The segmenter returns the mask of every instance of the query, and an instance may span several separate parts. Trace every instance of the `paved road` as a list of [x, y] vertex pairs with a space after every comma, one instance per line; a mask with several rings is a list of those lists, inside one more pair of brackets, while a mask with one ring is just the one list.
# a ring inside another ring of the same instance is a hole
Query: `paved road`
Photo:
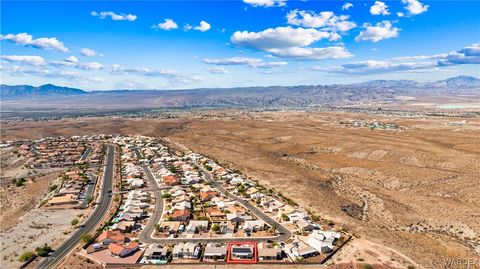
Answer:
[[[141, 238], [142, 241], [149, 243], [171, 244], [183, 242], [200, 242], [204, 243], [217, 242], [223, 242], [225, 243], [233, 241], [244, 240], [259, 242], [270, 241], [268, 240], [280, 241], [284, 241], [290, 238], [292, 234], [289, 230], [273, 219], [252, 205], [246, 200], [238, 197], [234, 195], [229, 192], [224, 188], [220, 184], [213, 180], [211, 174], [204, 170], [203, 171], [204, 178], [208, 181], [211, 182], [214, 187], [221, 193], [231, 199], [236, 201], [241, 204], [248, 209], [254, 214], [271, 226], [275, 225], [280, 233], [276, 236], [264, 237], [256, 237], [234, 238], [229, 237], [227, 238], [157, 238], [151, 238], [150, 236], [153, 231], [146, 234], [149, 235], [145, 238]], [[154, 223], [158, 223], [158, 219], [154, 222]], [[150, 220], [149, 224], [153, 222]], [[163, 209], [163, 203], [161, 208]]]
[[216, 188], [220, 193], [231, 199], [236, 201], [251, 211], [251, 212], [271, 226], [275, 226], [279, 233], [274, 239], [280, 241], [285, 241], [291, 237], [291, 232], [286, 228], [282, 225], [251, 204], [247, 199], [244, 199], [232, 194], [228, 191], [219, 183], [214, 180], [213, 179], [210, 173], [202, 169], [204, 177], [207, 181], [211, 182], [212, 186]]
[[145, 226], [142, 232], [139, 236], [139, 240], [143, 242], [150, 243], [155, 242], [151, 238], [155, 228], [154, 225], [158, 223], [163, 213], [164, 201], [162, 197], [161, 198], [160, 188], [157, 183], [148, 165], [144, 165], [142, 166], [151, 187], [158, 188], [154, 191], [155, 199], [155, 204], [153, 213], [149, 220]]
[[92, 151], [92, 147], [88, 147], [81, 157], [80, 160], [80, 161], [84, 161], [88, 158]]
[[81, 205], [80, 204], [80, 208], [87, 208], [88, 206], [87, 196], [88, 197], [92, 197], [93, 199], [93, 194], [97, 180], [97, 176], [91, 173], [87, 173], [88, 178], [89, 176], [90, 181], [86, 188], [85, 198]]
[[41, 269], [52, 268], [68, 254], [80, 241], [82, 235], [92, 232], [96, 226], [103, 218], [111, 205], [112, 199], [110, 192], [112, 191], [114, 170], [115, 152], [114, 146], [108, 145], [106, 161], [101, 194], [99, 202], [91, 216], [85, 221], [81, 227], [76, 230], [74, 234], [61, 245], [48, 257], [43, 259], [35, 268]]

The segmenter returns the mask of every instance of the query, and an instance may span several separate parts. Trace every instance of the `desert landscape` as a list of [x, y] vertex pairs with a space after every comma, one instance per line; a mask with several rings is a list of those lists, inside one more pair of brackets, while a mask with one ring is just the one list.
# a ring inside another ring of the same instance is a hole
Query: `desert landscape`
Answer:
[[[188, 148], [217, 160], [220, 164], [239, 171], [278, 190], [304, 207], [350, 231], [355, 235], [350, 251], [346, 248], [345, 262], [369, 260], [385, 266], [404, 267], [413, 263], [425, 268], [441, 268], [447, 259], [470, 259], [478, 257], [480, 250], [480, 208], [478, 175], [480, 171], [480, 120], [476, 117], [466, 118], [423, 116], [415, 117], [400, 117], [377, 114], [334, 112], [247, 112], [227, 110], [196, 113], [184, 113], [173, 119], [89, 118], [40, 122], [24, 122], [2, 125], [1, 135], [4, 140], [35, 139], [45, 136], [99, 134], [118, 134], [145, 135], [160, 138], [170, 146], [180, 149]], [[395, 129], [371, 128], [351, 122], [395, 124]]]

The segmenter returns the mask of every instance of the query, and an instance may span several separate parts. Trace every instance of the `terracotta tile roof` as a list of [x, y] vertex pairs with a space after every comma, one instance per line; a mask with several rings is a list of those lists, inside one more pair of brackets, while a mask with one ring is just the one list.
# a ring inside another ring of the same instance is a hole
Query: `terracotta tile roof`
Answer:
[[100, 234], [97, 240], [99, 241], [103, 241], [108, 238], [109, 239], [113, 241], [120, 242], [125, 240], [125, 235], [119, 231], [105, 231], [101, 234]]
[[178, 178], [176, 176], [170, 175], [168, 176], [164, 176], [163, 178], [163, 182], [167, 184], [174, 184], [179, 182]]
[[188, 210], [178, 210], [174, 211], [171, 215], [173, 217], [177, 217], [186, 215], [190, 215], [191, 212]]
[[208, 191], [204, 192], [200, 192], [199, 194], [202, 199], [202, 200], [209, 199], [213, 198], [216, 194], [216, 192], [214, 191]]
[[114, 243], [110, 243], [112, 244], [109, 244], [109, 249], [112, 253], [116, 255], [120, 255], [120, 254], [125, 248], [125, 247], [119, 244]]

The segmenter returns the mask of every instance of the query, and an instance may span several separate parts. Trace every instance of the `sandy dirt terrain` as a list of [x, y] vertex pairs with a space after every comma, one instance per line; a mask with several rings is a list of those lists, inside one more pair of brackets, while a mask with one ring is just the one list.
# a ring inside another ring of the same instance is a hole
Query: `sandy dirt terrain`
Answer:
[[[411, 259], [426, 268], [439, 268], [445, 258], [476, 258], [480, 252], [479, 234], [480, 230], [480, 183], [477, 178], [480, 173], [480, 118], [467, 118], [465, 124], [459, 125], [452, 124], [466, 119], [433, 117], [405, 118], [386, 117], [372, 114], [279, 112], [271, 113], [247, 113], [228, 111], [205, 114], [186, 114], [176, 119], [125, 119], [121, 118], [62, 120], [50, 122], [7, 124], [1, 130], [4, 139], [36, 138], [46, 135], [77, 135], [101, 133], [110, 134], [140, 134], [165, 138], [171, 145], [184, 146], [217, 159], [222, 163], [259, 180], [262, 184], [272, 186], [305, 207], [351, 231], [360, 239], [373, 244], [379, 251], [375, 254], [387, 256], [378, 262], [386, 265], [389, 260]], [[352, 119], [389, 121], [401, 126], [402, 130], [375, 130], [345, 127], [339, 122]], [[367, 260], [367, 255], [356, 256], [353, 251], [349, 254], [355, 263], [360, 258]], [[391, 249], [399, 254], [388, 254]], [[404, 269], [408, 262], [402, 261]]]
[[45, 195], [49, 192], [48, 187], [58, 176], [60, 172], [43, 175], [27, 177], [27, 180], [24, 186], [18, 187], [8, 182], [0, 188], [0, 232], [4, 232], [17, 224], [18, 219], [23, 216], [38, 205], [42, 200]]
[[[42, 171], [27, 169], [22, 164], [25, 160], [16, 156], [16, 154], [12, 154], [12, 148], [8, 148], [1, 151], [2, 163], [2, 186], [0, 190], [0, 247], [1, 259], [0, 261], [2, 268], [17, 268], [22, 264], [18, 260], [18, 256], [27, 251], [33, 251], [36, 247], [41, 246], [46, 243], [53, 247], [59, 244], [68, 237], [68, 234], [72, 229], [70, 221], [78, 216], [82, 211], [69, 209], [65, 210], [47, 210], [38, 207], [50, 192], [49, 187], [54, 183], [58, 184], [57, 179], [60, 172], [55, 170], [60, 169], [43, 169]], [[19, 178], [24, 177], [26, 181], [24, 186], [16, 186], [9, 180], [13, 177]]]
[[1, 251], [2, 259], [1, 263], [3, 268], [17, 268], [22, 264], [17, 260], [19, 255], [26, 251], [34, 251], [35, 248], [41, 246], [46, 243], [54, 248], [65, 240], [73, 229], [70, 224], [71, 220], [78, 217], [82, 212], [81, 210], [69, 209], [64, 210], [48, 211], [41, 208], [37, 208], [30, 211], [18, 220], [16, 226], [4, 232], [0, 233]]

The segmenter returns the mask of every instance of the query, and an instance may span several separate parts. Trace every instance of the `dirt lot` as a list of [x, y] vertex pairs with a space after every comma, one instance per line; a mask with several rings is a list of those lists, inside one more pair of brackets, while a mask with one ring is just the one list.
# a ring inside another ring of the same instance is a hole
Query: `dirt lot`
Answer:
[[19, 255], [26, 251], [34, 251], [35, 248], [41, 246], [46, 243], [54, 248], [71, 235], [64, 233], [70, 233], [73, 229], [69, 222], [84, 212], [78, 210], [70, 209], [53, 211], [49, 211], [39, 208], [35, 208], [16, 221], [16, 226], [0, 234], [1, 250], [2, 261], [1, 262], [2, 268], [17, 268], [22, 264], [17, 260]]
[[[124, 119], [120, 118], [65, 120], [43, 123], [25, 123], [4, 125], [1, 131], [4, 139], [37, 138], [46, 135], [77, 135], [101, 133], [112, 134], [140, 134], [165, 138], [173, 144], [179, 143], [193, 150], [210, 156], [233, 168], [238, 169], [266, 185], [270, 185], [307, 208], [311, 209], [349, 230], [362, 239], [376, 244], [376, 248], [391, 249], [412, 259], [427, 268], [439, 268], [445, 258], [476, 258], [480, 252], [479, 234], [480, 230], [480, 187], [478, 179], [480, 172], [480, 118], [470, 118], [461, 126], [449, 124], [463, 120], [456, 118], [386, 118], [378, 115], [335, 113], [302, 113], [298, 112], [272, 113], [247, 113], [227, 111], [209, 114], [186, 114], [182, 117], [168, 120], [146, 119]], [[367, 128], [344, 128], [339, 122], [351, 119], [393, 121], [404, 130], [371, 130]]]
[[6, 182], [0, 189], [0, 232], [4, 232], [17, 224], [18, 219], [23, 216], [39, 204], [48, 191], [48, 186], [56, 179], [60, 172], [37, 176], [26, 177], [27, 180], [24, 186], [18, 187], [10, 182]]

